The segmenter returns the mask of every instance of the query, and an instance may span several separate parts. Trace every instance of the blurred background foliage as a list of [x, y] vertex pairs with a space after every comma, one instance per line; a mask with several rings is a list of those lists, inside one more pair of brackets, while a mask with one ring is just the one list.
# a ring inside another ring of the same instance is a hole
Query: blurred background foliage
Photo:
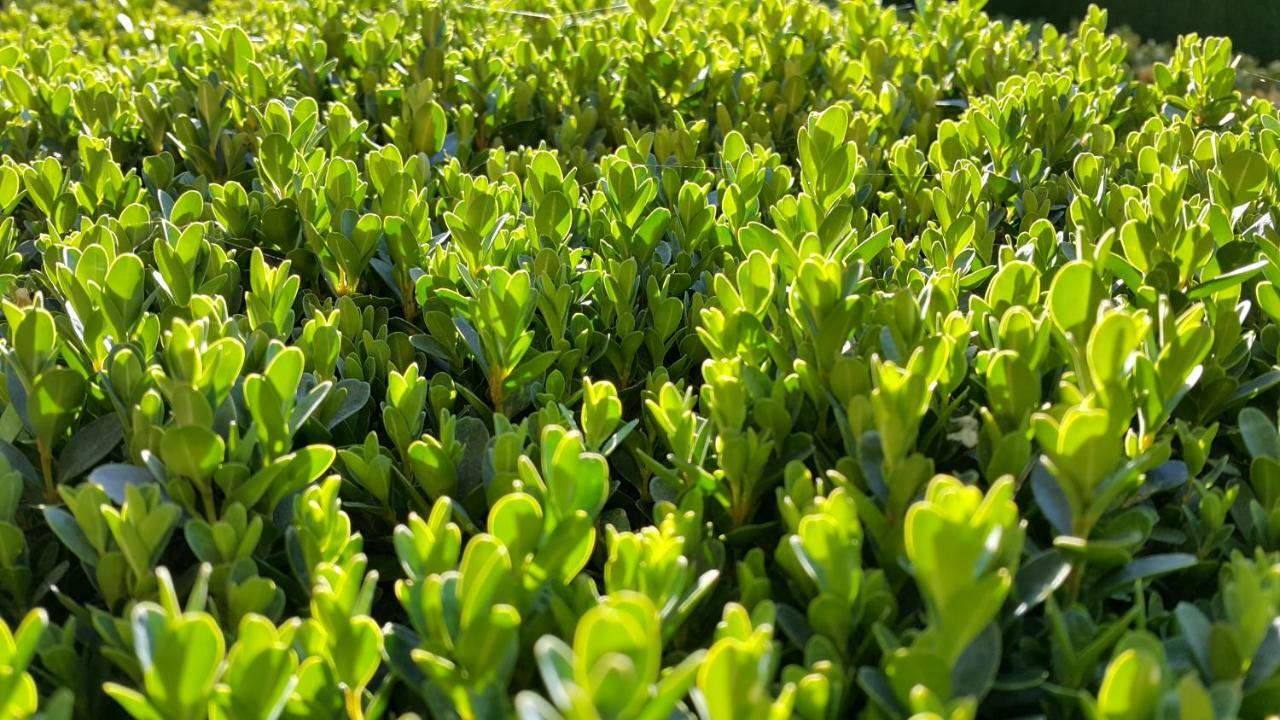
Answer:
[[[1234, 52], [1239, 53], [1239, 84], [1242, 89], [1280, 102], [1280, 7], [1279, 0], [1093, 0], [1107, 11], [1112, 31], [1125, 36], [1131, 46], [1128, 57], [1142, 79], [1149, 80], [1149, 69], [1154, 63], [1168, 61], [1180, 35], [1223, 36], [1231, 38]], [[991, 14], [1036, 24], [1048, 22], [1063, 30], [1073, 29], [1086, 14], [1091, 0], [990, 0], [984, 9]]]
[[[1138, 35], [1160, 42], [1174, 42], [1179, 35], [1193, 32], [1203, 35], [1230, 36], [1237, 51], [1251, 55], [1266, 63], [1280, 59], [1280, 3], [1275, 0], [1096, 0], [1099, 5], [1108, 10], [1112, 25], [1127, 25]], [[1043, 19], [1062, 27], [1068, 26], [1085, 15], [1090, 0], [991, 0], [987, 7], [988, 12], [1025, 19]]]

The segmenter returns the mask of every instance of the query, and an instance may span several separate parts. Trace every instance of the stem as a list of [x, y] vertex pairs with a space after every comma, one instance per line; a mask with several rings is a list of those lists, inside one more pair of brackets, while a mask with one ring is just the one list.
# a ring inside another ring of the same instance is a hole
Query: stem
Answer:
[[[1072, 569], [1068, 581], [1068, 590], [1070, 599], [1073, 603], [1078, 601], [1082, 586], [1087, 564], [1084, 560], [1072, 563]], [[1077, 537], [1087, 539], [1091, 531], [1092, 522], [1088, 520], [1087, 511], [1073, 524], [1073, 530]]]
[[218, 518], [211, 486], [209, 485], [208, 481], [203, 481], [198, 484], [203, 504], [204, 511], [207, 518], [210, 523], [216, 523]]
[[495, 412], [501, 412], [503, 401], [503, 386], [506, 374], [502, 368], [494, 367], [489, 382], [489, 392], [491, 401]]
[[46, 502], [50, 504], [55, 504], [59, 502], [59, 496], [54, 482], [51, 453], [45, 446], [43, 442], [38, 442], [37, 444], [43, 478], [45, 485]]
[[728, 510], [732, 526], [732, 529], [738, 529], [744, 525], [750, 512], [751, 508], [747, 497], [736, 486], [731, 489], [731, 502]]
[[359, 690], [352, 688], [348, 688], [345, 692], [345, 703], [348, 720], [363, 720], [364, 716], [361, 700], [361, 694]]
[[1073, 564], [1072, 570], [1068, 582], [1069, 597], [1073, 603], [1077, 602], [1082, 589], [1082, 585], [1087, 565], [1083, 560], [1077, 564]]
[[415, 294], [416, 290], [411, 282], [405, 287], [401, 287], [401, 292], [404, 302], [403, 309], [404, 317], [406, 321], [412, 322], [417, 318], [418, 311]]
[[432, 506], [431, 501], [422, 493], [417, 485], [417, 481], [407, 454], [402, 454], [402, 464], [399, 476], [408, 495], [411, 506], [424, 518], [429, 517]]

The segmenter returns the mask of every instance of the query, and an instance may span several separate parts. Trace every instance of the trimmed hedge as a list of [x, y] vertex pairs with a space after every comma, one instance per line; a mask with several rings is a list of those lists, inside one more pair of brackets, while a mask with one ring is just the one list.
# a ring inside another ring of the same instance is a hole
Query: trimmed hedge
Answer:
[[214, 0], [203, 14], [158, 1], [9, 3], [0, 13], [0, 719], [503, 718], [598, 720], [1265, 719], [1280, 707], [1280, 110], [1240, 91], [1228, 42], [1191, 37], [1140, 76], [1096, 9], [1071, 34], [991, 21], [976, 1], [887, 9], [874, 0], [727, 0], [468, 4], [435, 0]]

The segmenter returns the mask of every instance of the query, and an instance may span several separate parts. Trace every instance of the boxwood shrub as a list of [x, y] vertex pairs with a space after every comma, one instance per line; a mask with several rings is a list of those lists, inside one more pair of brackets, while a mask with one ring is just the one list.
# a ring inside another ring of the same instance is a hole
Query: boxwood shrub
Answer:
[[874, 0], [631, 0], [611, 6], [596, 0], [214, 0], [202, 7], [149, 0], [10, 0], [0, 21], [0, 718], [187, 720], [394, 718], [633, 720], [1265, 719], [1280, 710], [1280, 209], [1280, 111], [1239, 89], [1231, 43], [1192, 35], [1141, 75], [1096, 7], [1073, 32], [991, 20], [978, 0], [885, 7]]

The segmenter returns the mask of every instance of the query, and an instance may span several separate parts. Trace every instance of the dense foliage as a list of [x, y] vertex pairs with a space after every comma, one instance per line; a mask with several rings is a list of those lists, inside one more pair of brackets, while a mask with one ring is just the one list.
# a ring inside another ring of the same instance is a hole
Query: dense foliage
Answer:
[[1188, 36], [1143, 80], [1097, 10], [1070, 34], [989, 20], [978, 0], [887, 8], [872, 0], [635, 0], [609, 7], [582, 0], [487, 7], [435, 0], [216, 0], [205, 9], [149, 2], [24, 1], [0, 13], [0, 718], [502, 718], [780, 720], [1013, 717], [1200, 720], [1266, 717], [1280, 709], [1280, 227], [1280, 111], [1239, 91], [1229, 42]]

